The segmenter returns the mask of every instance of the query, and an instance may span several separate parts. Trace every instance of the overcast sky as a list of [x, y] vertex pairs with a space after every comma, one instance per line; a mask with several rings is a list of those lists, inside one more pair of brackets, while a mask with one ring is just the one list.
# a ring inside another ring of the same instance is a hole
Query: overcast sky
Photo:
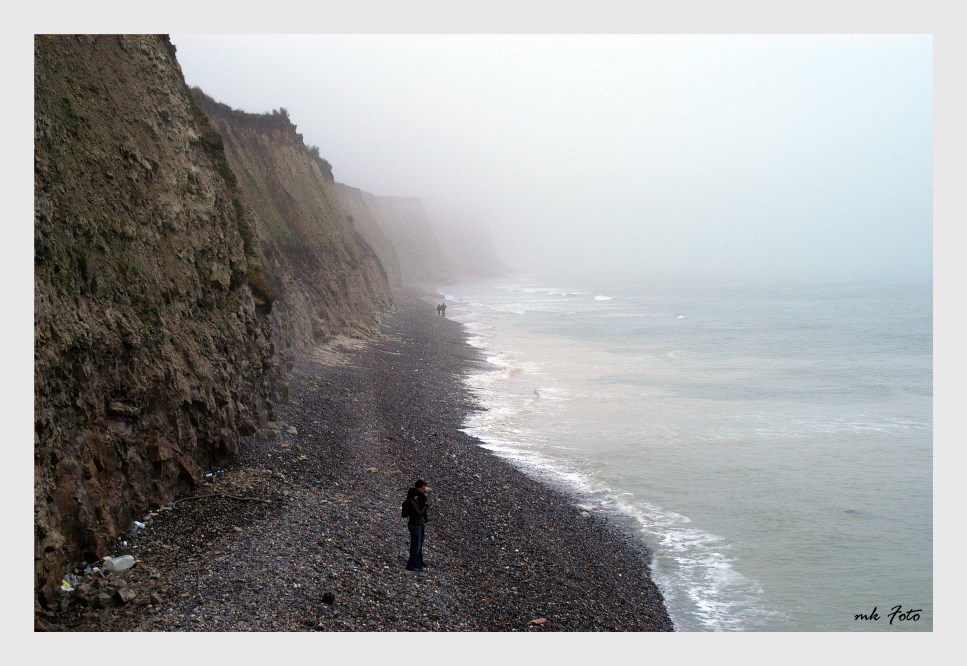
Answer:
[[415, 196], [489, 225], [503, 257], [519, 269], [565, 266], [595, 270], [638, 270], [651, 274], [762, 273], [781, 277], [930, 276], [932, 235], [932, 37], [896, 36], [462, 35], [223, 35], [171, 34], [187, 82], [234, 108], [259, 113], [284, 106], [308, 145], [319, 145], [337, 180], [378, 195]]

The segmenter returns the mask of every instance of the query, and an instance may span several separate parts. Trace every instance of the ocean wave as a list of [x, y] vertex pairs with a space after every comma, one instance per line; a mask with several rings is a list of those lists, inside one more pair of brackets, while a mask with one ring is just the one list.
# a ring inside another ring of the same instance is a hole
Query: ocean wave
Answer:
[[481, 446], [512, 463], [522, 471], [540, 480], [549, 480], [577, 490], [584, 493], [590, 492], [591, 482], [588, 474], [577, 469], [569, 468], [541, 453], [535, 443], [527, 444], [525, 437], [510, 439], [495, 436], [489, 427], [467, 423], [461, 430], [467, 434], [481, 440]]
[[633, 517], [638, 523], [646, 542], [660, 544], [655, 553], [653, 568], [656, 582], [662, 590], [677, 628], [687, 630], [731, 631], [753, 629], [759, 622], [782, 620], [785, 616], [777, 610], [768, 607], [761, 601], [762, 585], [735, 569], [735, 560], [725, 554], [730, 546], [723, 537], [689, 526], [692, 521], [686, 517], [650, 504], [619, 495], [611, 497], [619, 510]]
[[[495, 292], [492, 285], [469, 285], [463, 294], [484, 304], [454, 304], [452, 319], [468, 323], [467, 333], [492, 363], [465, 380], [482, 410], [469, 415], [462, 428], [485, 446], [538, 479], [566, 483], [587, 506], [599, 503], [633, 515], [638, 533], [653, 555], [652, 571], [677, 629], [689, 631], [853, 628], [811, 611], [824, 601], [784, 576], [780, 554], [802, 546], [814, 532], [822, 545], [830, 524], [839, 529], [844, 509], [869, 507], [869, 491], [898, 478], [918, 480], [916, 502], [929, 495], [930, 410], [929, 365], [924, 365], [924, 395], [894, 392], [884, 397], [868, 389], [873, 379], [891, 376], [878, 365], [892, 362], [903, 381], [920, 381], [921, 356], [880, 357], [862, 335], [845, 337], [841, 347], [831, 347], [832, 336], [856, 320], [849, 312], [832, 318], [824, 348], [812, 344], [813, 333], [801, 334], [797, 323], [812, 312], [794, 303], [786, 310], [763, 309], [762, 300], [722, 302], [719, 294], [636, 292], [625, 284], [589, 286], [578, 299], [535, 282]], [[745, 516], [769, 527], [759, 535], [721, 508], [729, 491], [707, 471], [722, 468], [734, 489], [761, 488], [761, 468], [798, 481], [775, 486], [776, 497], [791, 508], [788, 515]], [[814, 508], [804, 497], [823, 497], [824, 518], [798, 521], [802, 534], [786, 528]], [[856, 550], [869, 536], [858, 531], [842, 547]], [[854, 572], [839, 573], [833, 599]], [[850, 491], [827, 502], [830, 488]], [[863, 342], [847, 355], [854, 337]], [[812, 475], [796, 476], [798, 469], [811, 469]], [[815, 559], [826, 551], [816, 545]]]
[[567, 289], [552, 287], [543, 287], [512, 285], [500, 285], [497, 289], [516, 293], [535, 294], [542, 294], [554, 296], [563, 296], [568, 297], [581, 295], [586, 292], [578, 290]]

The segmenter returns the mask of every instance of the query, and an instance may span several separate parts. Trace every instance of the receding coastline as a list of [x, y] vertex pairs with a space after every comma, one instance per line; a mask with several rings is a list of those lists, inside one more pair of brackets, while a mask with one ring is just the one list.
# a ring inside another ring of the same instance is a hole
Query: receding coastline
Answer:
[[[288, 403], [278, 407], [280, 437], [250, 441], [214, 482], [192, 492], [197, 497], [159, 515], [151, 529], [127, 544], [140, 563], [132, 570], [109, 575], [108, 585], [121, 578], [136, 597], [123, 606], [99, 610], [78, 602], [51, 621], [51, 630], [75, 631], [673, 631], [660, 593], [649, 576], [647, 551], [624, 526], [599, 513], [583, 518], [574, 498], [524, 474], [459, 430], [474, 402], [460, 379], [480, 360], [458, 323], [436, 316], [432, 304], [411, 296], [399, 299], [399, 309], [386, 318], [380, 338], [362, 348], [336, 348], [295, 364]], [[398, 510], [403, 491], [419, 476], [430, 481], [431, 512], [425, 554], [429, 568], [420, 574], [404, 570], [408, 538]]]

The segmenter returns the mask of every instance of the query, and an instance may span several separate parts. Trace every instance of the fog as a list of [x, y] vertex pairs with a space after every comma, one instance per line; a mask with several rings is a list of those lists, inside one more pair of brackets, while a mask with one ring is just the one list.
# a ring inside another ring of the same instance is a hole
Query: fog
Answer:
[[316, 145], [332, 165], [336, 180], [378, 195], [417, 196], [431, 209], [460, 211], [459, 218], [488, 226], [503, 260], [516, 269], [606, 271], [661, 276], [763, 276], [779, 278], [929, 278], [932, 268], [932, 39], [929, 35], [703, 36], [245, 35], [172, 34], [187, 82], [233, 108], [258, 113], [284, 107], [308, 145]]

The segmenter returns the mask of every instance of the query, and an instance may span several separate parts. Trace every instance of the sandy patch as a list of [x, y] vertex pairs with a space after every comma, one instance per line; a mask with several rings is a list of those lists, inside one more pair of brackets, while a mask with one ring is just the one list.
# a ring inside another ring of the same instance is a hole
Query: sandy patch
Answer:
[[314, 348], [311, 355], [314, 360], [327, 365], [348, 365], [351, 353], [365, 347], [370, 344], [372, 340], [339, 335], [334, 337], [325, 343]]

